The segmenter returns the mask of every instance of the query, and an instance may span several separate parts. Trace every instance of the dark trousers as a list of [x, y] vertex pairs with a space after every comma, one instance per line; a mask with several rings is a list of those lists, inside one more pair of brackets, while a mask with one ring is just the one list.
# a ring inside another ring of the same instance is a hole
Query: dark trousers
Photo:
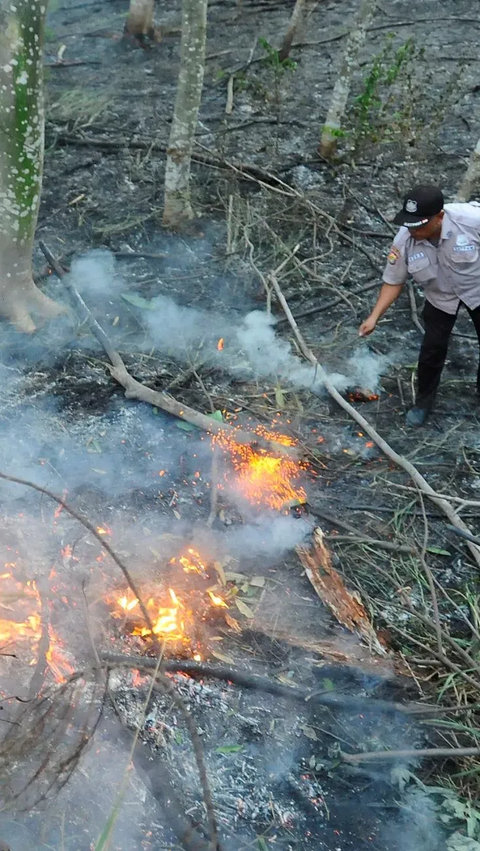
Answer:
[[[423, 315], [425, 333], [420, 352], [418, 364], [417, 383], [418, 387], [416, 405], [422, 408], [432, 408], [447, 354], [449, 339], [458, 314], [453, 315], [440, 310], [426, 300]], [[472, 310], [465, 305], [468, 312], [473, 321], [480, 345], [480, 306]], [[480, 392], [480, 363], [477, 373], [477, 391]]]

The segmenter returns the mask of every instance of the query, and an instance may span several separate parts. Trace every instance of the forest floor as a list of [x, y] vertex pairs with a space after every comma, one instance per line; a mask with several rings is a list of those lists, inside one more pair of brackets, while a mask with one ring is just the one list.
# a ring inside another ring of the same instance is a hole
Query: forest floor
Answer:
[[[49, 14], [46, 48], [47, 122], [45, 176], [38, 235], [61, 260], [137, 379], [204, 412], [219, 411], [246, 427], [262, 425], [298, 440], [309, 463], [300, 476], [312, 514], [295, 518], [269, 514], [260, 523], [257, 508], [227, 496], [210, 530], [212, 462], [209, 441], [158, 411], [125, 399], [88, 330], [69, 316], [24, 341], [8, 331], [2, 338], [1, 444], [8, 471], [48, 486], [110, 531], [112, 545], [132, 563], [136, 579], [151, 583], [187, 543], [230, 569], [248, 607], [234, 611], [242, 632], [207, 618], [195, 638], [203, 657], [318, 691], [376, 699], [479, 702], [474, 686], [438, 663], [429, 587], [418, 557], [383, 549], [380, 542], [425, 552], [438, 589], [442, 628], [461, 643], [448, 651], [454, 664], [465, 669], [462, 648], [476, 658], [480, 617], [476, 569], [462, 540], [453, 534], [435, 505], [422, 504], [406, 473], [393, 467], [346, 414], [288, 370], [297, 355], [279, 305], [272, 301], [276, 338], [263, 329], [253, 341], [254, 371], [240, 370], [235, 340], [247, 313], [266, 309], [261, 277], [287, 260], [279, 279], [303, 334], [328, 372], [346, 374], [348, 387], [365, 387], [375, 399], [353, 403], [397, 451], [409, 458], [437, 491], [465, 500], [461, 517], [478, 534], [479, 410], [474, 391], [478, 347], [467, 316], [459, 316], [435, 412], [424, 429], [413, 433], [405, 428], [405, 412], [412, 403], [422, 294], [410, 288], [367, 341], [358, 339], [357, 328], [373, 303], [393, 231], [389, 219], [411, 181], [436, 182], [452, 198], [480, 130], [476, 45], [480, 19], [466, 0], [437, 3], [378, 2], [353, 93], [363, 95], [374, 57], [379, 56], [381, 106], [370, 100], [364, 113], [351, 109], [335, 163], [322, 162], [316, 152], [337, 58], [355, 3], [315, 2], [292, 54], [297, 68], [277, 68], [258, 39], [279, 45], [292, 5], [268, 0], [210, 3], [205, 86], [194, 154], [193, 199], [198, 216], [189, 232], [174, 235], [161, 228], [164, 166], [179, 63], [180, 0], [156, 11], [164, 38], [148, 50], [122, 39], [126, 3], [116, 0], [63, 2]], [[270, 696], [180, 676], [175, 680], [201, 729], [225, 849], [292, 849], [437, 851], [456, 830], [463, 836], [471, 809], [448, 810], [448, 794], [426, 792], [421, 783], [442, 781], [466, 800], [476, 795], [476, 763], [402, 761], [366, 770], [338, 764], [338, 747], [349, 752], [472, 744], [477, 730], [472, 710], [454, 728], [408, 723], [398, 715], [289, 706]], [[55, 563], [64, 606], [54, 620], [74, 667], [88, 659], [90, 630], [81, 625], [85, 576], [93, 585], [89, 598], [99, 647], [144, 653], [142, 643], [104, 625], [106, 612], [93, 601], [99, 590], [89, 564], [101, 555], [62, 514], [51, 526], [54, 508], [3, 487], [5, 518], [16, 518], [3, 547], [37, 577]], [[52, 805], [26, 815], [1, 815], [0, 830], [14, 851], [94, 849], [129, 756], [110, 706], [78, 772]], [[359, 593], [391, 655], [376, 660], [335, 621], [309, 584], [294, 549], [312, 528], [316, 511], [345, 584]], [[197, 821], [203, 818], [186, 731], [164, 697], [155, 696], [141, 738], [166, 766], [184, 808]], [[123, 801], [112, 848], [171, 849], [175, 841], [143, 764]], [[138, 724], [149, 680], [116, 673], [110, 682], [112, 703], [126, 728]], [[37, 279], [59, 300], [67, 295], [36, 250]], [[233, 75], [233, 110], [226, 115], [227, 87]]]

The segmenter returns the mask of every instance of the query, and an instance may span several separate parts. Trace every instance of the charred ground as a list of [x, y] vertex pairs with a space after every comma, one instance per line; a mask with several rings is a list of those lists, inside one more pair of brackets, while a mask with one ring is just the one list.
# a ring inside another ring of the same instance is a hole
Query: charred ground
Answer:
[[[264, 307], [264, 291], [254, 266], [266, 274], [301, 244], [281, 283], [306, 338], [328, 369], [342, 368], [350, 351], [357, 351], [356, 328], [372, 302], [392, 232], [386, 220], [412, 178], [438, 182], [452, 197], [479, 131], [476, 43], [480, 19], [466, 0], [443, 4], [439, 18], [436, 3], [379, 3], [352, 94], [363, 96], [374, 57], [384, 50], [387, 72], [409, 38], [415, 39], [394, 86], [381, 89], [384, 112], [371, 103], [367, 117], [352, 112], [334, 164], [320, 162], [315, 152], [334, 77], [334, 65], [354, 3], [315, 3], [292, 55], [297, 70], [276, 70], [258, 39], [277, 46], [288, 21], [291, 5], [271, 2], [210, 4], [207, 70], [193, 173], [194, 203], [200, 215], [194, 233], [175, 236], [161, 230], [163, 169], [178, 72], [180, 3], [156, 10], [165, 37], [148, 51], [121, 41], [125, 4], [113, 2], [63, 3], [50, 14], [46, 51], [47, 77], [47, 153], [39, 234], [65, 263], [93, 248], [106, 248], [116, 256], [119, 282], [113, 292], [97, 287], [89, 291], [90, 302], [136, 378], [197, 408], [233, 411], [241, 421], [277, 422], [301, 440], [311, 464], [309, 503], [332, 519], [320, 521], [326, 531], [344, 533], [343, 520], [356, 527], [355, 541], [334, 544], [339, 569], [352, 587], [357, 587], [392, 647], [416, 671], [417, 695], [433, 696], [428, 678], [438, 668], [414, 665], [434, 644], [430, 627], [415, 622], [389, 578], [410, 591], [419, 611], [430, 610], [419, 565], [361, 541], [365, 537], [421, 546], [425, 517], [407, 478], [370, 447], [361, 431], [326, 399], [275, 382], [234, 379], [198, 352], [195, 359], [166, 356], [150, 346], [149, 299], [166, 294], [179, 305], [213, 311], [239, 323], [246, 312]], [[196, 541], [210, 509], [210, 469], [204, 444], [162, 415], [125, 401], [85, 329], [63, 319], [28, 342], [7, 333], [2, 342], [4, 369], [2, 428], [6, 448], [16, 439], [24, 472], [44, 461], [55, 467], [57, 491], [69, 483], [69, 500], [117, 531], [116, 544], [134, 557], [145, 558], [146, 543], [157, 548], [158, 529]], [[439, 734], [380, 717], [281, 710], [272, 698], [180, 679], [180, 688], [202, 728], [227, 847], [340, 849], [438, 847], [434, 815], [409, 836], [398, 805], [428, 811], [426, 803], [402, 799], [389, 769], [356, 775], [336, 765], [331, 743], [346, 738], [352, 750], [439, 744]], [[427, 428], [412, 437], [403, 427], [420, 335], [412, 320], [412, 306], [406, 294], [363, 348], [390, 357], [379, 400], [361, 406], [367, 417], [395, 448], [409, 457], [437, 490], [475, 501], [480, 483], [478, 410], [473, 392], [477, 353], [468, 319], [460, 317], [436, 411]], [[286, 677], [300, 685], [393, 699], [399, 687], [389, 671], [372, 672], [357, 646], [349, 643], [311, 591], [295, 556], [263, 554], [243, 559], [242, 573], [266, 578], [252, 630], [223, 638], [222, 652], [253, 672]], [[461, 540], [453, 536], [436, 510], [427, 505], [431, 567], [438, 582], [455, 601], [440, 598], [445, 628], [469, 641], [472, 637], [461, 611], [476, 621], [476, 575]], [[12, 846], [86, 848], [96, 839], [105, 807], [88, 788], [79, 804], [76, 785], [64, 800], [78, 805], [66, 836], [50, 814], [6, 826]], [[181, 722], [173, 718], [166, 733], [160, 724], [172, 708], [157, 696], [151, 707], [153, 726], [142, 734], [151, 752], [162, 751], [180, 798], [199, 817], [192, 766]], [[129, 801], [138, 823], [127, 847], [168, 848], [173, 841], [151, 796], [144, 811], [141, 787]], [[132, 688], [129, 675], [117, 675], [113, 691], [122, 720], [132, 726], [145, 686]], [[96, 783], [119, 754], [110, 744], [117, 734], [107, 717], [100, 741]], [[350, 672], [306, 644], [331, 642], [357, 670]], [[449, 700], [468, 700], [474, 693], [440, 673]], [[50, 278], [38, 252], [37, 276], [63, 300], [62, 284]], [[227, 80], [234, 73], [234, 112], [225, 115]], [[258, 803], [258, 813], [239, 813], [237, 797]], [[168, 475], [158, 482], [159, 455], [171, 461]], [[477, 505], [461, 512], [476, 533]], [[458, 783], [467, 796], [475, 790], [475, 777]], [[141, 543], [133, 547], [131, 529], [141, 522]], [[35, 503], [21, 498], [14, 507], [35, 511]], [[464, 728], [451, 744], [471, 742]], [[192, 477], [199, 466], [203, 481], [192, 488]], [[289, 334], [276, 303], [280, 333]], [[114, 783], [105, 800], [114, 802]], [[64, 65], [56, 59], [62, 44]]]

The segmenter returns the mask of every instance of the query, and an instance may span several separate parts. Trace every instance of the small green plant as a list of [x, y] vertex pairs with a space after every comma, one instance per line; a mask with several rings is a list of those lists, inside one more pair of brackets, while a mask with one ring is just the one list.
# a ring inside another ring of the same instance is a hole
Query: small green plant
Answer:
[[454, 74], [443, 91], [439, 92], [431, 85], [433, 72], [425, 63], [424, 49], [417, 46], [413, 38], [409, 38], [402, 45], [395, 44], [395, 33], [390, 33], [387, 38], [382, 50], [374, 57], [363, 80], [360, 93], [356, 96], [347, 117], [347, 135], [351, 142], [352, 158], [355, 159], [368, 148], [383, 143], [395, 143], [406, 148], [425, 146], [431, 141], [459, 94], [458, 77], [461, 70]]
[[266, 38], [259, 38], [259, 43], [267, 55], [263, 58], [263, 64], [267, 67], [272, 68], [275, 72], [280, 73], [291, 70], [291, 71], [296, 70], [297, 63], [289, 58], [281, 60], [279, 56], [279, 51], [272, 46]]
[[[351, 131], [354, 139], [356, 153], [367, 144], [376, 143], [391, 135], [398, 124], [398, 130], [407, 117], [408, 109], [407, 105], [398, 95], [395, 85], [398, 81], [401, 92], [411, 94], [411, 81], [413, 60], [420, 61], [423, 51], [415, 48], [414, 40], [410, 38], [396, 50], [392, 44], [393, 34], [390, 34], [384, 47], [374, 59], [364, 80], [361, 93], [355, 98], [352, 112], [353, 126]], [[392, 112], [394, 106], [399, 108]]]

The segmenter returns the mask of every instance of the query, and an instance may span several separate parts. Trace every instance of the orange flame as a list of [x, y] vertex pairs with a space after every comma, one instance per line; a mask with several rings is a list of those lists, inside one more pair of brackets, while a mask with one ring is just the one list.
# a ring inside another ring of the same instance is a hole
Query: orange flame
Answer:
[[217, 345], [217, 349], [218, 351], [222, 351], [224, 348], [224, 338], [220, 338], [218, 341]]
[[138, 602], [138, 598], [134, 598], [129, 600], [127, 596], [123, 596], [117, 601], [119, 605], [123, 610], [128, 612], [132, 610], [137, 606]]
[[212, 592], [213, 591], [208, 590], [208, 594], [214, 606], [222, 607], [225, 608], [229, 608], [226, 602], [220, 597]]
[[[5, 612], [5, 617], [0, 618], [0, 644], [3, 648], [14, 645], [16, 654], [30, 666], [34, 666], [37, 662], [39, 645], [44, 633], [42, 625], [42, 602], [35, 581], [28, 581], [23, 583], [16, 579], [12, 573], [8, 572], [0, 576], [1, 584], [0, 608]], [[48, 628], [49, 645], [45, 655], [46, 661], [55, 679], [59, 682], [64, 682], [66, 677], [74, 670], [62, 651], [59, 640], [50, 624]], [[8, 563], [9, 568], [16, 565]]]
[[[299, 480], [305, 467], [304, 463], [286, 455], [275, 456], [263, 450], [254, 450], [249, 444], [239, 444], [224, 432], [220, 432], [213, 437], [214, 442], [227, 451], [236, 475], [230, 484], [252, 503], [265, 506], [277, 510], [282, 510], [293, 502], [306, 502], [306, 493]], [[285, 435], [270, 434], [266, 429], [262, 429], [260, 434], [288, 446], [294, 444], [291, 438]], [[227, 472], [227, 482], [230, 476]]]
[[206, 568], [199, 553], [191, 547], [187, 551], [187, 555], [180, 556], [179, 558], [173, 558], [170, 560], [170, 564], [175, 564], [178, 562], [183, 568], [184, 572], [195, 572], [201, 574], [205, 572]]

